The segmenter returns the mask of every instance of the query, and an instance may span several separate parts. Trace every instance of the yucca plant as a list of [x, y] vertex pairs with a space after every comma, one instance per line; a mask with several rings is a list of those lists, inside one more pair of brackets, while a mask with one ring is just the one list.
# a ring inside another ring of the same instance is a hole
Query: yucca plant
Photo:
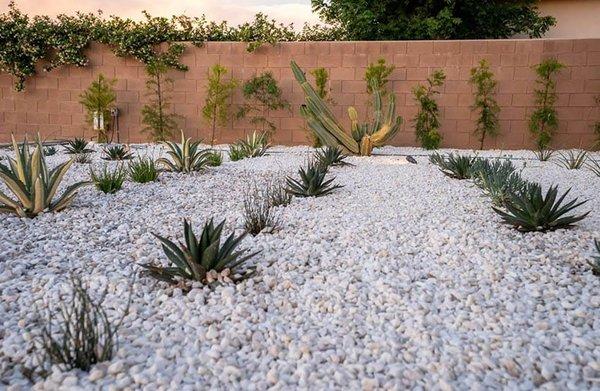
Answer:
[[593, 261], [588, 261], [588, 262], [592, 269], [592, 273], [597, 276], [600, 276], [600, 240], [596, 239], [594, 241], [597, 254], [596, 256], [592, 256]]
[[579, 169], [583, 167], [586, 161], [588, 156], [586, 151], [581, 150], [576, 152], [573, 151], [569, 151], [565, 154], [561, 153], [559, 157], [559, 164], [568, 169]]
[[317, 162], [309, 161], [307, 168], [301, 167], [298, 172], [300, 177], [299, 181], [288, 176], [286, 179], [287, 185], [287, 190], [291, 195], [299, 197], [317, 197], [324, 196], [330, 193], [334, 190], [343, 187], [340, 185], [331, 185], [335, 178], [325, 180], [327, 173], [327, 168], [320, 166]]
[[339, 147], [326, 146], [328, 147], [318, 149], [315, 153], [315, 159], [319, 165], [326, 167], [335, 166], [347, 166], [352, 164], [344, 161], [347, 157], [342, 151]]
[[243, 265], [250, 259], [255, 256], [258, 252], [247, 254], [247, 250], [235, 251], [247, 233], [236, 237], [234, 233], [230, 234], [221, 245], [221, 238], [225, 220], [215, 227], [212, 217], [204, 226], [199, 239], [195, 236], [190, 222], [184, 219], [184, 234], [185, 244], [181, 243], [179, 245], [161, 236], [154, 234], [161, 243], [163, 251], [173, 266], [165, 267], [148, 264], [140, 266], [145, 268], [147, 274], [157, 279], [173, 284], [178, 283], [182, 279], [198, 281], [203, 283], [212, 282], [214, 272], [234, 281], [247, 277], [251, 270], [242, 271], [243, 275], [238, 273], [238, 268]]
[[14, 159], [8, 156], [8, 167], [0, 162], [0, 177], [8, 189], [15, 195], [17, 199], [12, 199], [0, 191], [0, 212], [14, 213], [19, 216], [32, 218], [43, 212], [55, 212], [63, 210], [72, 202], [78, 189], [89, 182], [78, 182], [67, 187], [63, 193], [58, 199], [53, 201], [54, 196], [64, 176], [72, 164], [72, 160], [63, 163], [51, 170], [48, 169], [43, 152], [43, 147], [38, 136], [37, 145], [31, 154], [26, 138], [20, 147], [12, 136], [12, 143], [16, 155]]
[[156, 162], [152, 158], [146, 157], [139, 157], [128, 164], [129, 175], [132, 181], [139, 183], [144, 183], [153, 182], [157, 180], [159, 175], [159, 171]]
[[548, 161], [554, 154], [554, 150], [542, 148], [535, 151], [534, 150], [534, 154], [539, 161]]
[[209, 151], [206, 156], [207, 161], [207, 165], [211, 167], [216, 167], [221, 165], [223, 161], [223, 155], [221, 152], [212, 150], [214, 151]]
[[591, 158], [588, 161], [587, 166], [595, 175], [600, 177], [600, 160], [595, 160]]
[[57, 152], [57, 151], [56, 147], [52, 146], [47, 146], [49, 147], [45, 147], [43, 151], [45, 157], [46, 156], [52, 156], [56, 154]]
[[157, 163], [163, 165], [166, 170], [175, 172], [188, 173], [201, 170], [207, 166], [209, 151], [199, 149], [201, 141], [192, 142], [190, 138], [186, 138], [182, 130], [181, 133], [181, 144], [168, 141], [163, 143], [168, 149], [167, 153], [172, 159], [172, 161], [166, 158], [161, 158], [157, 160]]
[[66, 145], [64, 145], [65, 153], [70, 154], [83, 154], [92, 153], [95, 151], [87, 146], [89, 146], [89, 142], [82, 138], [77, 138], [68, 141]]
[[104, 156], [103, 154], [102, 159], [106, 160], [117, 161], [128, 160], [133, 159], [133, 155], [130, 151], [129, 147], [119, 144], [114, 145], [109, 145], [103, 148]]
[[382, 146], [395, 135], [400, 128], [402, 121], [401, 116], [395, 116], [395, 94], [389, 94], [388, 105], [384, 112], [382, 105], [381, 91], [374, 80], [371, 86], [373, 94], [373, 105], [374, 111], [372, 124], [359, 124], [357, 110], [351, 106], [348, 111], [351, 122], [351, 133], [346, 132], [323, 100], [315, 91], [307, 80], [303, 71], [292, 60], [291, 65], [294, 76], [299, 83], [305, 94], [305, 104], [301, 106], [300, 112], [307, 122], [309, 128], [317, 135], [324, 145], [339, 146], [345, 152], [350, 154], [367, 156], [371, 155], [373, 148]]
[[544, 196], [540, 185], [528, 186], [526, 191], [519, 194], [513, 194], [505, 205], [505, 210], [493, 206], [493, 210], [501, 216], [504, 222], [513, 226], [519, 230], [524, 232], [535, 231], [540, 231], [544, 232], [564, 228], [568, 228], [585, 218], [589, 213], [589, 211], [580, 215], [566, 215], [571, 211], [587, 202], [587, 200], [580, 202], [576, 198], [563, 205], [563, 201], [571, 189], [568, 190], [557, 199], [558, 193], [558, 186], [551, 186]]
[[466, 179], [470, 179], [472, 175], [472, 169], [478, 158], [462, 155], [456, 155], [452, 153], [449, 154], [445, 157], [437, 153], [430, 154], [430, 163], [437, 165], [442, 173], [452, 178], [461, 180]]
[[96, 188], [106, 194], [113, 194], [121, 189], [125, 179], [126, 175], [126, 171], [120, 166], [111, 171], [105, 164], [101, 172], [96, 173], [93, 169], [90, 168], [90, 176]]

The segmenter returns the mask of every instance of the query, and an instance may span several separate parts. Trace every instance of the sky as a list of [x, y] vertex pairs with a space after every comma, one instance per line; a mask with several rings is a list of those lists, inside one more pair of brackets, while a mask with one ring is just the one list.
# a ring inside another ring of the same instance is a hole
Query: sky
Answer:
[[[310, 0], [16, 0], [17, 7], [28, 14], [56, 15], [62, 13], [71, 14], [77, 11], [92, 12], [102, 9], [105, 15], [113, 14], [134, 19], [141, 19], [141, 11], [145, 10], [156, 16], [167, 16], [185, 14], [189, 16], [198, 16], [205, 14], [209, 20], [221, 21], [226, 19], [230, 25], [252, 20], [256, 13], [262, 12], [277, 20], [286, 24], [293, 22], [297, 27], [301, 27], [305, 22], [316, 23], [320, 20], [311, 11]], [[1, 12], [6, 11], [9, 0], [0, 0]]]

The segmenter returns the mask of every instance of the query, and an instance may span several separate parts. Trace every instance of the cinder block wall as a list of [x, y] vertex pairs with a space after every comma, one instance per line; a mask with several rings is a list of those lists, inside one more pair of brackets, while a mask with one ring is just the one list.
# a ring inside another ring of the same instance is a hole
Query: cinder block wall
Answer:
[[[533, 110], [535, 77], [532, 67], [545, 57], [554, 56], [568, 66], [557, 78], [559, 129], [554, 138], [555, 148], [589, 147], [594, 137], [592, 127], [600, 116], [600, 109], [595, 105], [594, 96], [600, 94], [600, 39], [570, 40], [414, 41], [379, 42], [311, 42], [283, 43], [273, 46], [266, 45], [254, 53], [247, 53], [245, 43], [209, 43], [199, 49], [190, 44], [183, 57], [183, 62], [191, 68], [188, 72], [170, 72], [174, 80], [173, 103], [175, 111], [182, 116], [181, 126], [187, 135], [206, 139], [209, 135], [209, 126], [201, 117], [201, 109], [204, 102], [209, 67], [218, 63], [227, 67], [232, 77], [243, 80], [263, 71], [271, 71], [282, 87], [284, 97], [291, 102], [292, 110], [272, 112], [268, 115], [277, 126], [276, 143], [292, 145], [309, 142], [298, 109], [304, 97], [288, 65], [293, 58], [306, 71], [318, 67], [328, 68], [331, 78], [331, 95], [335, 103], [333, 111], [348, 125], [346, 110], [349, 105], [355, 106], [362, 118], [366, 118], [368, 97], [364, 77], [366, 65], [382, 57], [397, 67], [390, 77], [389, 87], [397, 96], [397, 111], [405, 120], [401, 130], [391, 144], [401, 146], [416, 145], [412, 120], [417, 110], [411, 92], [412, 87], [424, 81], [433, 70], [440, 68], [446, 72], [447, 80], [438, 99], [441, 109], [443, 147], [478, 147], [477, 139], [472, 133], [476, 116], [470, 108], [473, 102], [472, 89], [468, 82], [470, 69], [483, 57], [489, 61], [499, 82], [497, 99], [501, 107], [501, 136], [488, 141], [485, 147], [507, 149], [531, 148], [533, 144], [527, 129], [527, 116]], [[142, 142], [148, 140], [142, 132], [140, 111], [147, 100], [145, 89], [145, 74], [143, 65], [131, 58], [116, 58], [108, 48], [95, 44], [88, 50], [91, 65], [85, 68], [65, 67], [47, 73], [43, 71], [28, 81], [24, 92], [14, 92], [12, 76], [0, 73], [0, 142], [9, 140], [11, 132], [19, 136], [39, 132], [48, 139], [70, 138], [76, 136], [92, 137], [94, 133], [85, 122], [84, 112], [79, 102], [79, 95], [99, 73], [116, 79], [117, 105], [121, 111], [120, 122], [121, 142]], [[218, 143], [232, 142], [254, 129], [247, 121], [234, 121], [218, 129]], [[232, 100], [234, 109], [244, 100], [238, 88]]]

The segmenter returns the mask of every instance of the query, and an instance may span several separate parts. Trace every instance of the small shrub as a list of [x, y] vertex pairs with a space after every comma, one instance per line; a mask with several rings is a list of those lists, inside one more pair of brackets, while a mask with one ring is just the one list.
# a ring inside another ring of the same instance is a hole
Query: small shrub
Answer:
[[480, 146], [482, 150], [486, 136], [496, 137], [499, 133], [499, 120], [498, 116], [500, 108], [495, 99], [495, 95], [497, 83], [486, 59], [482, 59], [477, 67], [471, 69], [471, 74], [470, 83], [475, 86], [475, 101], [472, 109], [478, 112], [477, 124], [474, 133], [479, 136]]
[[290, 177], [286, 177], [287, 187], [287, 191], [294, 196], [301, 197], [317, 197], [324, 196], [343, 186], [340, 185], [331, 185], [335, 178], [325, 180], [327, 173], [327, 169], [312, 161], [308, 163], [307, 168], [301, 167], [298, 172], [300, 177], [299, 181]]
[[548, 161], [554, 154], [554, 150], [542, 148], [535, 151], [534, 150], [534, 154], [539, 161]]
[[199, 240], [195, 235], [189, 222], [184, 219], [184, 236], [185, 244], [178, 245], [164, 237], [154, 234], [159, 240], [166, 255], [172, 266], [166, 267], [151, 265], [140, 265], [146, 269], [146, 274], [159, 280], [174, 284], [180, 282], [180, 279], [198, 281], [204, 283], [209, 283], [220, 279], [237, 281], [250, 275], [248, 268], [243, 275], [237, 274], [238, 269], [259, 252], [255, 252], [245, 255], [247, 250], [235, 251], [247, 233], [245, 233], [237, 237], [232, 232], [221, 245], [222, 233], [225, 221], [223, 221], [215, 227], [212, 218], [204, 226]]
[[57, 365], [64, 371], [79, 369], [83, 371], [89, 371], [94, 364], [111, 360], [114, 353], [118, 348], [118, 330], [129, 311], [131, 300], [131, 293], [126, 307], [119, 319], [111, 321], [103, 305], [107, 292], [106, 287], [98, 300], [93, 300], [89, 293], [89, 287], [78, 277], [70, 275], [70, 294], [61, 293], [58, 302], [53, 309], [47, 309], [40, 316], [36, 323], [40, 329], [33, 341], [33, 349], [38, 352], [40, 357], [37, 369], [45, 372], [44, 368], [50, 365]]
[[435, 153], [430, 156], [430, 163], [437, 165], [442, 173], [452, 178], [461, 180], [466, 179], [470, 179], [472, 175], [472, 169], [477, 160], [477, 158], [450, 153], [446, 158], [437, 153]]
[[175, 172], [188, 173], [201, 170], [207, 166], [207, 160], [208, 150], [199, 150], [200, 141], [192, 142], [190, 138], [186, 139], [182, 130], [181, 132], [181, 144], [177, 144], [169, 141], [162, 143], [167, 146], [168, 149], [167, 154], [171, 156], [172, 161], [165, 158], [161, 158], [157, 160], [157, 163], [163, 165], [166, 170]]
[[434, 98], [439, 92], [438, 88], [443, 85], [446, 76], [442, 70], [436, 70], [427, 80], [428, 85], [426, 86], [420, 84], [413, 88], [413, 92], [415, 100], [419, 106], [419, 110], [413, 121], [415, 125], [416, 135], [417, 140], [421, 143], [422, 147], [429, 150], [439, 148], [442, 138], [439, 132], [440, 123], [439, 118], [439, 106]]
[[265, 230], [265, 228], [276, 229], [279, 223], [271, 201], [271, 196], [267, 186], [260, 187], [255, 183], [252, 187], [245, 192], [244, 199], [244, 229], [254, 237]]
[[582, 150], [575, 153], [574, 151], [569, 151], [565, 154], [560, 153], [559, 161], [559, 165], [560, 165], [568, 169], [579, 169], [583, 167], [587, 159], [587, 152]]
[[207, 92], [206, 95], [205, 104], [202, 110], [203, 118], [211, 123], [211, 146], [214, 145], [216, 138], [215, 134], [217, 125], [225, 125], [230, 117], [230, 103], [231, 97], [235, 88], [238, 84], [237, 80], [232, 78], [228, 80], [224, 80], [228, 70], [220, 64], [216, 64], [209, 69]]
[[90, 174], [92, 181], [97, 189], [107, 194], [113, 194], [121, 189], [125, 179], [126, 175], [126, 171], [120, 166], [113, 170], [109, 170], [106, 164], [99, 173], [94, 172], [94, 170], [90, 168]]
[[591, 158], [588, 161], [587, 166], [596, 176], [600, 177], [600, 160], [595, 160]]
[[367, 93], [372, 94], [375, 87], [377, 88], [382, 96], [386, 96], [388, 92], [387, 93], [387, 88], [388, 78], [395, 69], [395, 65], [387, 66], [385, 58], [379, 58], [376, 63], [370, 63], [368, 67], [366, 68], [364, 80], [366, 81], [367, 89]]
[[35, 149], [31, 154], [27, 139], [19, 146], [12, 136], [13, 149], [16, 155], [14, 159], [7, 156], [9, 166], [0, 163], [0, 178], [9, 191], [15, 195], [15, 200], [0, 192], [0, 212], [13, 213], [19, 216], [32, 218], [43, 212], [58, 212], [70, 205], [74, 198], [78, 189], [89, 182], [78, 182], [67, 187], [59, 198], [53, 201], [55, 195], [62, 180], [72, 164], [73, 159], [63, 163], [50, 170], [48, 169], [43, 151], [43, 147], [38, 137]]
[[595, 240], [595, 246], [597, 254], [596, 256], [592, 256], [593, 261], [588, 261], [588, 262], [592, 269], [592, 273], [597, 276], [600, 276], [600, 240], [596, 239]]
[[554, 131], [558, 128], [558, 117], [554, 104], [556, 103], [557, 97], [555, 90], [557, 85], [554, 79], [555, 75], [565, 66], [552, 57], [543, 61], [534, 68], [538, 78], [536, 81], [539, 87], [535, 89], [535, 102], [537, 106], [536, 110], [532, 113], [529, 122], [529, 130], [536, 139], [536, 143], [539, 150], [547, 149], [551, 142]]
[[82, 138], [76, 138], [72, 140], [69, 140], [65, 146], [64, 146], [66, 154], [83, 154], [94, 153], [94, 149], [88, 148], [89, 144], [88, 141]]
[[81, 154], [76, 154], [73, 159], [74, 161], [75, 162], [81, 164], [87, 164], [91, 163], [92, 159], [91, 153], [79, 153]]
[[87, 113], [87, 122], [91, 125], [94, 121], [94, 117], [95, 113], [99, 113], [102, 121], [93, 127], [97, 132], [97, 141], [100, 143], [105, 143], [109, 141], [108, 131], [110, 127], [111, 118], [109, 110], [113, 107], [116, 100], [116, 94], [113, 88], [117, 80], [107, 79], [104, 75], [100, 74], [97, 80], [93, 81], [89, 87], [80, 96], [80, 102], [84, 107]]
[[138, 183], [145, 183], [152, 182], [157, 180], [159, 175], [159, 171], [156, 162], [152, 159], [148, 157], [139, 157], [133, 161], [129, 163], [128, 167], [129, 175], [132, 181]]
[[103, 154], [102, 159], [107, 160], [116, 161], [129, 160], [134, 157], [130, 150], [127, 146], [116, 144], [118, 145], [110, 145], [103, 148], [104, 156]]
[[216, 167], [221, 165], [223, 161], [223, 155], [221, 152], [212, 150], [214, 151], [209, 151], [206, 155], [206, 160], [207, 160], [206, 164], [211, 167]]
[[577, 197], [562, 206], [563, 201], [568, 194], [570, 189], [557, 199], [558, 194], [558, 190], [557, 186], [551, 186], [544, 196], [540, 185], [528, 186], [528, 190], [520, 194], [513, 194], [509, 201], [505, 205], [506, 211], [493, 206], [493, 210], [501, 216], [504, 222], [513, 226], [519, 230], [524, 232], [535, 231], [540, 231], [544, 232], [564, 228], [568, 228], [588, 215], [589, 211], [581, 215], [566, 215], [571, 211], [587, 202], [587, 201], [578, 202]]
[[315, 159], [318, 164], [324, 167], [337, 166], [345, 166], [350, 165], [350, 163], [343, 161], [348, 157], [342, 153], [342, 150], [338, 147], [327, 146], [326, 148], [320, 149], [315, 152]]
[[47, 146], [49, 147], [45, 147], [43, 151], [45, 157], [46, 156], [52, 156], [56, 154], [57, 152], [57, 151], [56, 147], [52, 146]]

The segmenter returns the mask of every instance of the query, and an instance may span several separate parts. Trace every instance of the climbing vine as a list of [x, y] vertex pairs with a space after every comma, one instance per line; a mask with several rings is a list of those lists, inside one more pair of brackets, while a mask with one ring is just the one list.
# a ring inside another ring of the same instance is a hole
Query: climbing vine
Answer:
[[116, 16], [104, 17], [102, 13], [78, 13], [73, 16], [60, 15], [53, 19], [47, 16], [29, 16], [18, 9], [14, 2], [10, 2], [7, 13], [0, 14], [0, 71], [13, 75], [15, 79], [15, 89], [21, 92], [25, 87], [25, 81], [36, 73], [36, 67], [40, 62], [46, 72], [60, 66], [69, 65], [82, 67], [88, 65], [88, 59], [85, 53], [91, 42], [98, 42], [109, 46], [117, 57], [131, 56], [147, 65], [159, 61], [171, 68], [184, 71], [188, 68], [179, 60], [185, 49], [184, 42], [190, 42], [199, 47], [209, 41], [237, 41], [248, 42], [248, 51], [254, 51], [263, 44], [287, 41], [316, 40], [330, 40], [342, 38], [340, 31], [326, 27], [305, 25], [301, 32], [296, 32], [292, 25], [279, 24], [260, 13], [256, 15], [254, 20], [235, 27], [229, 26], [226, 22], [218, 23], [208, 21], [204, 16], [200, 17], [174, 16], [170, 18], [152, 16], [144, 11], [144, 20], [136, 21]]

